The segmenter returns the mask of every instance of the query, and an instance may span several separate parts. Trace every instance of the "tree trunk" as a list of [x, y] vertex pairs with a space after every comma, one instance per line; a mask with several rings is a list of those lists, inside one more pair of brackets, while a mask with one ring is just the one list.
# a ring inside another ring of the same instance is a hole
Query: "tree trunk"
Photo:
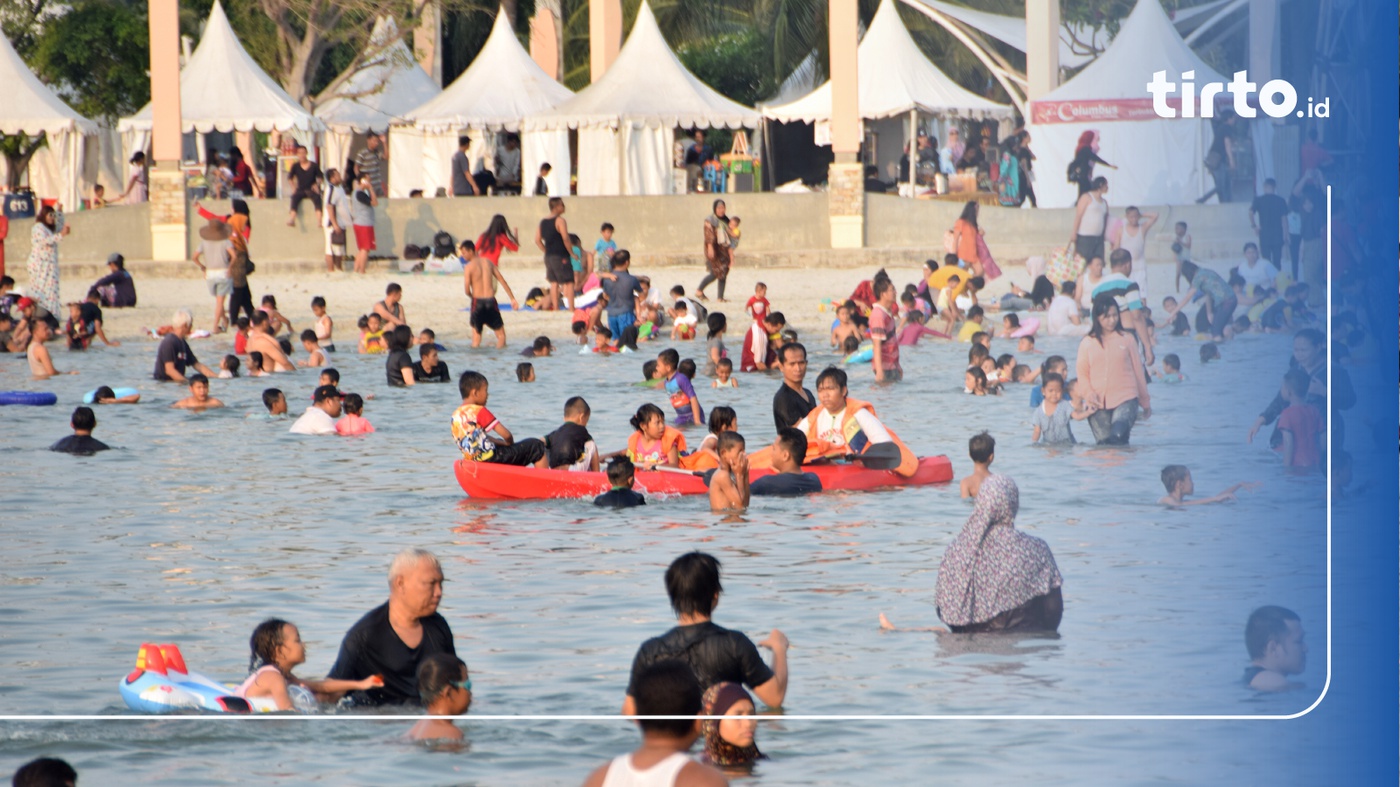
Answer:
[[35, 154], [46, 142], [46, 138], [43, 134], [25, 143], [19, 143], [17, 147], [13, 147], [9, 144], [3, 145], [3, 152], [8, 164], [8, 170], [6, 180], [7, 190], [12, 193], [19, 189], [29, 163]]

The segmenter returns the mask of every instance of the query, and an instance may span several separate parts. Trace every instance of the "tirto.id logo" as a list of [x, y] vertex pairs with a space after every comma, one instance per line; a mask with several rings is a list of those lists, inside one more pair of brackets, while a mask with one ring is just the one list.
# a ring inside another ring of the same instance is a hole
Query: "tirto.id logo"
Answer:
[[[1300, 117], [1326, 118], [1330, 116], [1330, 107], [1327, 97], [1315, 102], [1313, 98], [1308, 97], [1306, 110], [1298, 108], [1298, 95], [1294, 87], [1286, 81], [1277, 79], [1268, 81], [1261, 86], [1249, 81], [1245, 71], [1236, 71], [1229, 83], [1208, 82], [1199, 86], [1199, 109], [1197, 97], [1198, 93], [1194, 71], [1182, 72], [1179, 97], [1175, 95], [1179, 83], [1167, 81], [1167, 71], [1156, 71], [1146, 87], [1151, 95], [1154, 113], [1163, 118], [1214, 118], [1216, 101], [1224, 92], [1232, 95], [1234, 113], [1243, 118], [1256, 118], [1255, 105], [1271, 118]], [[1257, 90], [1257, 98], [1250, 99]], [[1178, 116], [1177, 105], [1181, 110]]]

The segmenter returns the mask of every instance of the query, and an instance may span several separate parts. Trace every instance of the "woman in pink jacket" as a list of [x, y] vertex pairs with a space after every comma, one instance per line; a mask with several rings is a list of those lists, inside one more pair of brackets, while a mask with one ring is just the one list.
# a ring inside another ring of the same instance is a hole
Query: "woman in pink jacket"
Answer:
[[1092, 328], [1079, 346], [1076, 364], [1078, 380], [1076, 391], [1089, 411], [1088, 421], [1097, 444], [1127, 445], [1132, 427], [1140, 415], [1144, 419], [1150, 418], [1151, 410], [1143, 363], [1135, 337], [1122, 331], [1118, 305], [1111, 293], [1094, 298], [1092, 310]]

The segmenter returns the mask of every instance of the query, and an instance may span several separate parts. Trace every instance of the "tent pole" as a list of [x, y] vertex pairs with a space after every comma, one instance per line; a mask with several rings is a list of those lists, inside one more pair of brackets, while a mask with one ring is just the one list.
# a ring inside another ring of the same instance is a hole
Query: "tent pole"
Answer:
[[913, 198], [916, 194], [916, 167], [917, 163], [916, 156], [917, 152], [916, 148], [917, 126], [917, 109], [911, 109], [908, 140], [909, 160], [909, 175], [910, 197]]

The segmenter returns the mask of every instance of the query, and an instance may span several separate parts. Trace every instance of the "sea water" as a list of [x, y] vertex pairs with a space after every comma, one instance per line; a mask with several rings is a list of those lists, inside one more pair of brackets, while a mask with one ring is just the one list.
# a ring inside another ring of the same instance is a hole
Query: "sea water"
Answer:
[[[971, 512], [956, 485], [759, 500], [742, 516], [711, 515], [704, 497], [651, 499], [645, 508], [609, 512], [581, 500], [506, 502], [468, 500], [455, 482], [449, 418], [460, 399], [455, 383], [388, 389], [381, 356], [334, 355], [343, 390], [369, 396], [364, 413], [378, 432], [357, 438], [290, 436], [290, 421], [266, 421], [260, 392], [273, 385], [285, 391], [293, 418], [309, 405], [315, 372], [214, 381], [211, 393], [230, 407], [200, 414], [168, 409], [186, 389], [150, 381], [156, 344], [137, 340], [77, 355], [55, 350], [56, 365], [83, 373], [35, 383], [20, 358], [0, 357], [0, 389], [54, 390], [58, 407], [4, 407], [0, 472], [0, 714], [128, 714], [116, 690], [142, 642], [176, 642], [191, 669], [234, 683], [245, 676], [251, 630], [271, 615], [297, 623], [309, 654], [300, 676], [324, 676], [347, 627], [387, 597], [386, 569], [393, 554], [410, 545], [435, 551], [447, 578], [441, 605], [475, 685], [472, 714], [612, 714], [620, 710], [636, 646], [674, 624], [661, 579], [668, 562], [685, 551], [703, 549], [722, 560], [724, 592], [714, 620], [759, 640], [778, 627], [791, 639], [788, 714], [881, 715], [1288, 714], [1308, 708], [1325, 682], [1326, 526], [1322, 477], [1286, 478], [1262, 431], [1252, 446], [1244, 440], [1249, 423], [1276, 392], [1290, 354], [1290, 337], [1250, 335], [1222, 346], [1223, 361], [1201, 366], [1193, 340], [1163, 338], [1157, 354], [1181, 354], [1186, 383], [1151, 385], [1153, 417], [1136, 425], [1129, 447], [1095, 447], [1086, 423], [1076, 422], [1077, 447], [1032, 447], [1028, 385], [986, 399], [961, 393], [967, 344], [930, 342], [903, 350], [904, 383], [876, 387], [866, 366], [851, 367], [851, 395], [868, 400], [917, 453], [950, 455], [957, 478], [971, 472], [966, 440], [985, 429], [998, 439], [994, 470], [1018, 481], [1021, 506], [1016, 526], [1048, 542], [1064, 577], [1065, 616], [1058, 637], [958, 636], [878, 630], [878, 612], [904, 627], [938, 625], [932, 598], [940, 558]], [[9, 721], [0, 726], [0, 772], [46, 752], [70, 759], [90, 784], [514, 783], [577, 783], [596, 764], [635, 745], [635, 728], [623, 721], [464, 721], [465, 750], [431, 754], [396, 739], [412, 723], [342, 718], [330, 719], [155, 718], [101, 722]], [[1210, 750], [1268, 743], [1264, 724], [1224, 741], [1193, 727], [1150, 722], [806, 721], [774, 717], [761, 724], [759, 780], [779, 784], [846, 784], [877, 760], [884, 783], [997, 781], [1033, 765], [1046, 781], [1122, 778], [1124, 764], [1196, 779], [1228, 774], [1230, 758], [1210, 759]], [[644, 344], [641, 354], [581, 356], [562, 343], [557, 357], [533, 359], [539, 382], [516, 383], [517, 349], [470, 351], [462, 341], [441, 355], [454, 374], [476, 368], [491, 379], [489, 407], [517, 437], [544, 435], [561, 423], [564, 399], [582, 394], [592, 406], [591, 431], [605, 452], [625, 447], [631, 413], [645, 401], [670, 409], [662, 392], [636, 387], [642, 363], [668, 343]], [[1313, 644], [1302, 692], [1260, 699], [1241, 687], [1244, 619], [1262, 604], [1281, 604], [1299, 612]], [[696, 385], [703, 407], [734, 406], [751, 451], [770, 442], [776, 376], [741, 373], [737, 391]], [[89, 458], [50, 453], [84, 392], [101, 385], [139, 387], [141, 405], [97, 407], [97, 436], [115, 449]], [[1233, 504], [1163, 510], [1162, 466], [1188, 464], [1200, 496], [1244, 480], [1263, 483]], [[1057, 352], [1074, 364], [1076, 339], [1042, 339], [1030, 366]], [[230, 343], [216, 338], [192, 345], [214, 367]], [[836, 355], [813, 346], [807, 387]], [[1206, 740], [1197, 759], [1161, 755]], [[704, 365], [699, 341], [676, 346]], [[996, 340], [993, 354], [1015, 351], [1010, 340]]]

